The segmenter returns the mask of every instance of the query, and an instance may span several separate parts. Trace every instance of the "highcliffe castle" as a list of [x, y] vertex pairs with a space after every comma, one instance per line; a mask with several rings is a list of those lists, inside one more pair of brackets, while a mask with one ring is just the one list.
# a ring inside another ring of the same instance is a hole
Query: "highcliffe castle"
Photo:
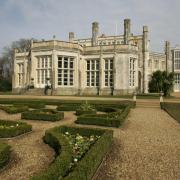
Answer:
[[124, 19], [124, 35], [108, 36], [104, 34], [100, 35], [99, 32], [99, 25], [96, 21], [92, 23], [92, 37], [84, 39], [76, 39], [73, 32], [69, 32], [69, 41], [60, 41], [55, 39], [47, 41], [32, 41], [30, 50], [27, 52], [19, 52], [15, 48], [14, 59], [13, 84], [13, 91], [16, 92], [30, 94], [43, 94], [45, 86], [50, 85], [51, 87], [51, 93], [54, 95], [114, 95], [129, 94], [135, 92], [144, 93], [148, 93], [148, 83], [151, 78], [153, 72], [159, 70], [171, 72], [175, 72], [175, 80], [174, 91], [180, 91], [180, 48], [177, 47], [172, 49], [168, 41], [165, 42], [165, 52], [161, 53], [151, 52], [149, 46], [150, 43], [148, 26], [143, 26], [141, 35], [134, 35], [131, 31], [131, 23], [130, 19]]

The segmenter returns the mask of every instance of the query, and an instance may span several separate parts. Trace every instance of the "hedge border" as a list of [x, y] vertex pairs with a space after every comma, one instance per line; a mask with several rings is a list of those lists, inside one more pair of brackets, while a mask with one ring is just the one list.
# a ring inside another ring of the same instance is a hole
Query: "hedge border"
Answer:
[[[24, 112], [21, 114], [21, 118], [23, 119], [30, 120], [35, 120], [50, 121], [55, 122], [53, 121], [58, 121], [64, 119], [64, 112], [60, 112], [52, 109], [41, 109], [39, 110], [35, 110]], [[46, 114], [41, 112], [52, 112], [55, 114]]]
[[[87, 114], [88, 115], [83, 115], [79, 116], [75, 122], [75, 123], [80, 124], [92, 125], [96, 125], [112, 127], [120, 127], [123, 123], [130, 111], [130, 106], [128, 105], [126, 105], [122, 110], [121, 112], [120, 109], [115, 109], [110, 107], [110, 109], [116, 111], [108, 114], [103, 114], [92, 115], [94, 116]], [[107, 106], [106, 109], [108, 109]], [[113, 117], [110, 117], [111, 116]]]
[[[110, 147], [112, 143], [113, 135], [113, 131], [109, 130], [95, 129], [84, 128], [76, 127], [60, 126], [49, 130], [45, 133], [44, 141], [49, 144], [52, 148], [54, 148], [57, 153], [57, 157], [52, 165], [45, 171], [40, 174], [41, 175], [34, 176], [30, 179], [35, 180], [49, 180], [51, 179], [56, 180], [60, 179], [60, 177], [65, 180], [82, 180], [86, 179], [90, 180], [93, 176], [97, 169], [101, 163], [105, 154], [106, 154]], [[100, 135], [101, 136], [78, 163], [74, 170], [68, 174], [67, 173], [69, 169], [69, 165], [71, 161], [72, 157], [72, 148], [67, 141], [67, 139], [61, 134], [65, 132], [67, 131], [73, 134], [74, 133], [78, 133], [81, 135], [85, 136], [89, 136], [92, 134]]]
[[9, 162], [11, 150], [10, 151], [11, 147], [11, 146], [5, 143], [0, 143], [0, 169], [1, 169]]
[[[2, 129], [2, 127], [0, 133], [0, 138], [9, 138], [14, 137], [19, 135], [24, 134], [28, 132], [32, 131], [32, 125], [27, 124], [27, 123], [15, 121], [1, 120], [0, 121], [0, 125], [14, 126], [15, 127], [6, 128]], [[15, 125], [18, 124], [18, 126]]]
[[15, 105], [8, 106], [0, 105], [0, 109], [10, 114], [14, 114], [23, 112], [28, 111], [28, 106], [20, 105], [13, 106]]

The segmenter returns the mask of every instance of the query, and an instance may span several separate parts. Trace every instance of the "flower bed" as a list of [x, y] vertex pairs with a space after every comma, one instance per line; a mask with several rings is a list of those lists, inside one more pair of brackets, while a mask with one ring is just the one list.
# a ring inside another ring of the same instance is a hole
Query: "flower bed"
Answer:
[[5, 111], [6, 112], [10, 114], [14, 114], [23, 112], [28, 111], [28, 106], [21, 105], [20, 107], [20, 105], [16, 106], [12, 105], [4, 106], [5, 105], [0, 105], [0, 109]]
[[61, 126], [48, 130], [45, 134], [44, 141], [50, 145], [50, 146], [56, 150], [57, 156], [54, 162], [50, 166], [47, 170], [38, 175], [31, 178], [31, 179], [36, 180], [42, 180], [55, 179], [53, 180], [63, 179], [67, 180], [78, 179], [76, 180], [85, 179], [90, 180], [93, 176], [95, 172], [100, 164], [104, 156], [109, 149], [112, 143], [113, 136], [113, 132], [108, 130], [93, 129], [83, 128], [71, 127]]
[[22, 134], [26, 133], [32, 130], [32, 126], [27, 124], [27, 123], [11, 121], [4, 120], [0, 120], [0, 138], [8, 138], [16, 136]]
[[59, 112], [55, 110], [51, 109], [39, 109], [41, 110], [36, 110], [24, 112], [21, 114], [21, 118], [23, 119], [34, 120], [52, 121], [58, 121], [64, 119], [64, 112]]
[[79, 124], [95, 125], [106, 126], [113, 127], [117, 127], [121, 126], [125, 119], [129, 113], [130, 109], [130, 107], [129, 105], [125, 105], [124, 108], [120, 109], [112, 108], [110, 106], [110, 110], [108, 107], [102, 107], [107, 111], [111, 113], [104, 114], [90, 115], [91, 114], [79, 116], [75, 122]]
[[0, 169], [5, 166], [8, 162], [10, 157], [10, 148], [12, 148], [8, 145], [4, 143], [0, 143]]

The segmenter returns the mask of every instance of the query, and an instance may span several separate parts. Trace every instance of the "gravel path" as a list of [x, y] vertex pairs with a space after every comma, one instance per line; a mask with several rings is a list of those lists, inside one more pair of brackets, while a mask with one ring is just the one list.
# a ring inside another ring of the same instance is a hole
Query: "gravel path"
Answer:
[[180, 125], [165, 112], [157, 108], [135, 108], [137, 109], [132, 109], [130, 114], [124, 125], [121, 129], [115, 129], [114, 134], [115, 140], [110, 152], [105, 159], [100, 167], [94, 180], [130, 180], [179, 180], [180, 178]]
[[[30, 175], [37, 174], [41, 171], [48, 167], [51, 162], [53, 161], [54, 157], [54, 151], [47, 145], [43, 143], [42, 138], [44, 135], [45, 130], [55, 126], [68, 124], [72, 124], [75, 118], [75, 117], [72, 112], [69, 113], [65, 113], [65, 119], [58, 122], [31, 121], [29, 120], [28, 119], [27, 123], [32, 125], [33, 127], [33, 132], [8, 140], [5, 140], [8, 144], [12, 146], [12, 159], [8, 166], [2, 171], [0, 173], [0, 180], [24, 180], [29, 179]], [[20, 114], [13, 115], [9, 115], [6, 113], [2, 111], [0, 111], [0, 119], [19, 120], [20, 118]]]

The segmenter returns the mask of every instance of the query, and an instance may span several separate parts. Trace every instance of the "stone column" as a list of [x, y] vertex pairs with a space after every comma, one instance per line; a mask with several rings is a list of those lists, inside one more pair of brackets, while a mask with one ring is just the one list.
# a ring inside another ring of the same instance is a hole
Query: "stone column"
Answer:
[[75, 37], [74, 32], [69, 32], [69, 42], [73, 42]]
[[14, 57], [13, 62], [13, 67], [12, 80], [12, 89], [16, 88], [17, 86], [17, 70], [16, 66], [17, 68], [16, 59], [16, 53], [18, 52], [17, 49], [14, 49], [14, 55], [13, 59]]
[[148, 93], [148, 68], [149, 52], [149, 37], [148, 26], [143, 26], [143, 45], [142, 43], [143, 47], [142, 49], [143, 51], [143, 93]]
[[172, 62], [171, 53], [170, 42], [169, 41], [165, 41], [165, 48], [166, 62], [166, 71], [168, 72], [172, 72]]
[[52, 87], [52, 94], [53, 92], [57, 87], [57, 73], [58, 63], [58, 59], [56, 51], [55, 46], [56, 41], [54, 39], [54, 47], [52, 51], [52, 75], [51, 73], [52, 77], [51, 79]]
[[103, 82], [104, 71], [103, 73], [104, 69], [103, 56], [103, 46], [101, 46], [100, 49], [100, 55], [99, 70], [99, 92], [98, 92], [100, 96], [102, 93], [102, 92], [104, 81]]
[[131, 20], [129, 19], [124, 19], [124, 44], [128, 44], [129, 43], [129, 39], [131, 35]]
[[98, 41], [99, 25], [99, 23], [97, 22], [93, 22], [92, 25], [92, 46], [96, 46]]

